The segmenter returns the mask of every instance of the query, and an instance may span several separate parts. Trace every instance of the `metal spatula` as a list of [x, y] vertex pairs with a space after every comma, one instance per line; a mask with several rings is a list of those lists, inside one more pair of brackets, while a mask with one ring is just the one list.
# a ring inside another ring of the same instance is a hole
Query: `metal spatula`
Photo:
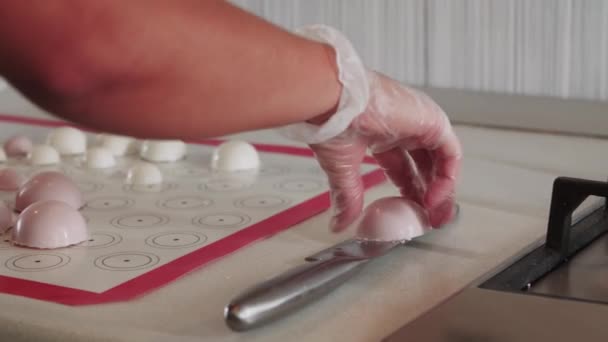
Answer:
[[[235, 331], [243, 331], [254, 328], [277, 319], [325, 295], [345, 282], [373, 258], [384, 255], [395, 247], [408, 241], [383, 241], [351, 239], [333, 246], [327, 249], [306, 258], [306, 263], [296, 267], [251, 288], [245, 291], [232, 300], [225, 308], [224, 314], [227, 325]], [[459, 206], [455, 205], [455, 221], [459, 215]], [[366, 210], [364, 216], [372, 214]]]
[[247, 290], [235, 298], [225, 307], [225, 319], [228, 326], [235, 331], [244, 331], [267, 323], [283, 316], [323, 296], [339, 286], [361, 269], [363, 265], [373, 258], [383, 255], [395, 247], [403, 243], [399, 241], [370, 241], [351, 239], [306, 258], [307, 262], [253, 287]]

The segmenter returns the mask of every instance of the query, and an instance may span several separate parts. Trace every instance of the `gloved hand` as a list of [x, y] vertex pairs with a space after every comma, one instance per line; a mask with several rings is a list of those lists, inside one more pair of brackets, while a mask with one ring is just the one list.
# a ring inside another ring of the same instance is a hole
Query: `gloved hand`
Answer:
[[309, 143], [323, 169], [328, 175], [335, 215], [331, 225], [334, 231], [342, 230], [352, 223], [362, 213], [364, 192], [360, 171], [360, 167], [368, 148], [388, 177], [397, 187], [403, 196], [416, 202], [426, 209], [431, 225], [437, 228], [450, 220], [454, 211], [454, 192], [462, 154], [460, 143], [453, 131], [446, 115], [427, 95], [403, 85], [385, 76], [365, 68], [350, 42], [339, 32], [331, 27], [317, 25], [301, 29], [300, 33], [309, 38], [334, 46], [339, 79], [343, 87], [338, 110], [324, 122], [302, 123], [284, 127], [284, 133], [293, 138]]
[[369, 87], [369, 102], [364, 112], [355, 118], [344, 132], [324, 142], [310, 145], [323, 169], [328, 175], [335, 215], [332, 221], [332, 229], [336, 231], [342, 230], [354, 221], [362, 212], [364, 191], [359, 169], [368, 148], [391, 181], [396, 185], [402, 196], [414, 200], [427, 210], [431, 224], [437, 227], [449, 221], [453, 214], [454, 203], [453, 196], [462, 153], [460, 144], [452, 129], [449, 121], [443, 110], [425, 94], [402, 85], [386, 76], [370, 71], [368, 75]]

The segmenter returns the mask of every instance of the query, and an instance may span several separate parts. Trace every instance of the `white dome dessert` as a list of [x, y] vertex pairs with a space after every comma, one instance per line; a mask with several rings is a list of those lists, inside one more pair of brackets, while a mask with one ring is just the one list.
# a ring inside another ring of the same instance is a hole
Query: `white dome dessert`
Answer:
[[35, 145], [32, 149], [28, 156], [29, 160], [32, 165], [42, 166], [43, 165], [54, 165], [60, 163], [61, 160], [60, 155], [57, 150], [53, 147], [48, 145]]
[[67, 126], [57, 128], [50, 132], [47, 138], [47, 143], [52, 146], [58, 151], [60, 155], [76, 155], [85, 153], [87, 146], [87, 142], [86, 135], [79, 129]]
[[142, 144], [140, 152], [140, 157], [144, 160], [152, 162], [175, 162], [185, 157], [186, 151], [186, 145], [183, 141], [177, 140], [145, 140]]
[[87, 168], [94, 169], [102, 169], [114, 167], [116, 165], [116, 161], [114, 155], [111, 150], [101, 147], [94, 147], [87, 150], [85, 157], [84, 163]]
[[137, 140], [131, 137], [108, 134], [100, 134], [97, 138], [98, 146], [109, 150], [116, 156], [121, 156], [130, 155], [136, 153], [138, 149]]
[[144, 162], [139, 162], [134, 165], [128, 170], [125, 182], [128, 184], [137, 185], [154, 185], [161, 184], [163, 180], [162, 174], [159, 168], [155, 165], [150, 163]]
[[214, 170], [232, 172], [250, 170], [257, 170], [260, 166], [260, 161], [258, 153], [253, 145], [243, 141], [234, 140], [225, 142], [218, 146], [214, 151], [212, 156], [211, 165]]

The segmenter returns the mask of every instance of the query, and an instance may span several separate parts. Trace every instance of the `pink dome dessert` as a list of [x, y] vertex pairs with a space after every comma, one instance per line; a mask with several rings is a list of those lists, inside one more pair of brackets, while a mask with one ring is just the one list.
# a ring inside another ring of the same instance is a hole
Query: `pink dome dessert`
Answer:
[[25, 180], [24, 176], [16, 170], [12, 168], [7, 168], [0, 170], [0, 191], [15, 191], [19, 189], [23, 184]]
[[358, 225], [356, 235], [358, 239], [382, 241], [407, 241], [424, 234], [430, 227], [429, 221], [425, 210], [416, 203], [401, 197], [387, 197], [376, 200], [367, 206]]
[[16, 135], [6, 140], [3, 146], [5, 152], [7, 156], [12, 157], [23, 157], [30, 153], [33, 147], [33, 144], [31, 140], [25, 136], [21, 135]]
[[29, 179], [19, 190], [16, 196], [15, 205], [15, 210], [20, 211], [24, 210], [30, 205], [36, 202], [47, 200], [56, 200], [61, 201], [69, 205], [76, 210], [80, 209], [84, 204], [84, 200], [81, 192], [77, 185], [69, 178], [60, 172], [52, 171], [46, 171], [38, 174]]
[[64, 247], [77, 244], [87, 240], [88, 236], [86, 221], [79, 211], [64, 202], [52, 200], [47, 200], [34, 203], [25, 209], [19, 216], [11, 233], [11, 239], [14, 244], [35, 248], [48, 249]]

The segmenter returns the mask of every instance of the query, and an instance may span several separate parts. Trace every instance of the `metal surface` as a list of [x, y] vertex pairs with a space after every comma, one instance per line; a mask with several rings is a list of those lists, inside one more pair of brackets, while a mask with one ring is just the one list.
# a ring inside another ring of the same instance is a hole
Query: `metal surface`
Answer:
[[477, 286], [472, 285], [416, 320], [406, 325], [385, 340], [390, 341], [539, 341], [608, 341], [608, 327], [605, 323], [608, 316], [608, 236], [608, 212], [605, 204], [593, 206], [583, 212], [588, 215], [581, 217], [574, 215], [578, 207], [591, 195], [608, 198], [608, 183], [560, 177], [554, 183], [547, 233], [545, 243], [494, 274]]
[[555, 270], [551, 272], [532, 285], [528, 291], [533, 293], [572, 299], [602, 302], [608, 304], [608, 234], [605, 234], [579, 253], [572, 259]]
[[225, 309], [225, 319], [228, 326], [235, 331], [243, 331], [254, 328], [277, 319], [323, 296], [339, 286], [352, 276], [366, 263], [371, 259], [384, 254], [402, 243], [390, 241], [386, 242], [374, 241], [349, 240], [307, 258], [307, 263], [294, 268], [247, 290], [235, 298]]
[[544, 245], [540, 246], [531, 252], [497, 273], [480, 285], [483, 288], [505, 291], [519, 292], [525, 289], [531, 284], [535, 283], [550, 272], [569, 260], [599, 237], [608, 232], [608, 212], [604, 205], [582, 218], [574, 218], [573, 214], [589, 195], [608, 197], [608, 183], [570, 178], [560, 177], [555, 180], [553, 190], [546, 241]]
[[606, 321], [608, 314], [608, 306], [574, 301], [558, 300], [546, 297], [533, 296], [475, 288], [468, 288], [413, 322], [405, 326], [384, 340], [386, 341], [463, 342], [514, 342], [537, 341], [566, 342], [578, 341], [593, 342], [604, 342], [608, 340], [608, 325]]

